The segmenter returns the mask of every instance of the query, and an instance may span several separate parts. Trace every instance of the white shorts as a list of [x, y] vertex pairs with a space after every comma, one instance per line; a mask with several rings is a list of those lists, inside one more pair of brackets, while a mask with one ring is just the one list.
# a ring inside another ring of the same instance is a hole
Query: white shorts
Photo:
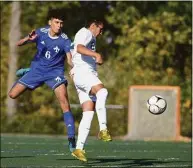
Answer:
[[81, 104], [82, 104], [87, 101], [91, 101], [96, 102], [96, 96], [94, 95], [90, 95], [85, 92], [81, 90], [76, 87], [76, 88], [78, 95], [80, 103]]
[[76, 69], [74, 72], [73, 79], [75, 86], [76, 87], [79, 98], [81, 104], [89, 100], [96, 101], [96, 97], [92, 95], [89, 95], [91, 88], [96, 85], [101, 84], [102, 84], [98, 77], [98, 73], [95, 71], [83, 70], [82, 72], [80, 69]]

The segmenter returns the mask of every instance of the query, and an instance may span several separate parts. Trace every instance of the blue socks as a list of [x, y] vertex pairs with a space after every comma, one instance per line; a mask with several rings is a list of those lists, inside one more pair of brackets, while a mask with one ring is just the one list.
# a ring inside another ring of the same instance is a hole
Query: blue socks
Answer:
[[66, 126], [67, 130], [68, 138], [76, 137], [75, 136], [75, 128], [74, 119], [72, 114], [69, 110], [68, 112], [63, 113], [64, 122]]

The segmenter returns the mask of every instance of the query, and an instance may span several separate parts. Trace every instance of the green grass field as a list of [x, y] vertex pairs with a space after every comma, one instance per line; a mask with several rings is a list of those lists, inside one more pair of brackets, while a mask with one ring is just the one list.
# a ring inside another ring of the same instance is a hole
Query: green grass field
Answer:
[[83, 163], [79, 161], [72, 157], [69, 151], [67, 146], [68, 142], [66, 137], [58, 136], [38, 136], [14, 135], [10, 135], [2, 134], [1, 137], [1, 168], [16, 167], [28, 168], [35, 167], [41, 168], [42, 167], [56, 168], [73, 167], [77, 168], [80, 167], [166, 167], [168, 168], [177, 167], [181, 168], [186, 167], [192, 167], [191, 143], [177, 142], [155, 142], [133, 141], [127, 141], [115, 140], [109, 143], [107, 142], [102, 142], [93, 137], [89, 137], [85, 149], [87, 153], [88, 163]]

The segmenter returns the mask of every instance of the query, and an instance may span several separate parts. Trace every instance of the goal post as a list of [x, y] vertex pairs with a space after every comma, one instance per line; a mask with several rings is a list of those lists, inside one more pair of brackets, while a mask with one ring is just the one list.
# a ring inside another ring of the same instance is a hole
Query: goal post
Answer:
[[[129, 96], [128, 121], [128, 132], [124, 139], [137, 140], [179, 140], [180, 136], [180, 86], [161, 86], [139, 85], [134, 85], [129, 87]], [[167, 107], [164, 113], [158, 115], [154, 115], [149, 112], [146, 105], [148, 99], [154, 95], [159, 95], [163, 97], [167, 102]]]

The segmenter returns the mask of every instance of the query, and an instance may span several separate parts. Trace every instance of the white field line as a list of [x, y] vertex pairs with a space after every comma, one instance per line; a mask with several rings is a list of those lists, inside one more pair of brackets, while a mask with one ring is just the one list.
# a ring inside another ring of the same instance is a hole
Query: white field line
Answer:
[[[168, 153], [172, 152], [179, 153], [179, 151], [179, 150], [174, 150], [176, 151], [172, 150], [114, 150], [110, 153], [130, 153], [128, 152], [133, 153], [157, 153], [161, 152]], [[14, 151], [18, 151], [20, 150], [16, 150], [13, 148], [8, 150], [3, 150], [0, 152], [7, 152]], [[48, 152], [53, 153], [58, 152], [58, 150], [53, 150], [53, 149]], [[94, 152], [94, 150], [88, 150], [85, 152], [90, 153]], [[186, 153], [191, 151], [188, 150], [182, 150], [184, 151], [180, 151], [181, 152]], [[28, 143], [17, 143], [13, 145], [17, 146], [17, 144], [30, 144]], [[105, 152], [107, 151], [105, 150], [100, 150], [98, 151], [102, 153]], [[35, 150], [32, 152], [39, 152], [42, 150]], [[41, 145], [43, 144], [45, 143], [41, 143]], [[102, 157], [104, 156], [100, 156], [98, 157]], [[106, 156], [104, 157], [108, 157], [110, 156]], [[10, 144], [10, 143], [11, 142], [7, 143]], [[31, 144], [33, 144], [32, 142]]]
[[[131, 152], [144, 153], [148, 153], [161, 152], [165, 152], [163, 153], [168, 152], [174, 152], [179, 153], [179, 151], [180, 150], [174, 150], [176, 151], [172, 150], [162, 150], [164, 151], [158, 150], [115, 150], [111, 152], [116, 153], [126, 153]], [[183, 153], [191, 152], [187, 150], [183, 150], [185, 151], [180, 151], [181, 152], [185, 152]], [[100, 151], [102, 150], [99, 151], [102, 152], [107, 152], [104, 150]]]
[[134, 167], [162, 167], [171, 168], [175, 167], [179, 168], [186, 167], [191, 167], [191, 165], [150, 165], [152, 166], [146, 165], [148, 166], [131, 166]]
[[[23, 167], [21, 166], [21, 168], [68, 168], [68, 167], [75, 167], [75, 168], [79, 168], [79, 167], [81, 168], [81, 167], [88, 167], [88, 166], [78, 166], [78, 165], [74, 166], [72, 165], [72, 166], [61, 166], [61, 165], [59, 167], [58, 166], [44, 166], [42, 167], [42, 166], [34, 166], [33, 164], [32, 166], [25, 166]], [[90, 166], [89, 167], [90, 167]]]
[[[97, 166], [93, 165], [80, 166], [76, 165], [75, 166], [71, 165], [73, 166], [59, 166], [62, 168], [68, 168], [72, 167], [70, 168], [76, 167], [74, 168], [88, 167], [97, 168], [101, 168], [99, 167], [104, 168], [108, 167], [110, 168], [123, 167], [127, 167], [130, 165], [107, 165], [103, 166], [102, 164], [101, 166], [95, 165]], [[191, 165], [147, 165], [145, 166], [130, 166], [133, 167], [139, 168], [142, 167], [151, 167], [156, 168], [154, 167], [169, 168], [167, 167], [172, 168], [176, 168], [174, 167], [178, 168], [181, 167], [179, 168], [187, 167], [191, 167]], [[34, 168], [40, 168], [41, 166], [27, 166], [27, 168], [33, 167]], [[45, 168], [53, 168], [53, 166], [43, 166]]]
[[[164, 153], [168, 153], [173, 152], [178, 153], [180, 152], [176, 150], [176, 151], [171, 150], [167, 151], [149, 150], [127, 150], [125, 151], [114, 151], [111, 153], [161, 153], [159, 152]], [[12, 154], [12, 150], [14, 152], [21, 152], [20, 150], [10, 149], [8, 150], [4, 150], [0, 151], [3, 153], [4, 152], [11, 152]], [[99, 157], [116, 157], [115, 155], [113, 156], [96, 156]], [[179, 151], [182, 153], [187, 153], [191, 151], [189, 151], [183, 150], [185, 151]], [[35, 150], [37, 151], [31, 151], [35, 153], [38, 152], [44, 152], [40, 150]], [[91, 153], [94, 151], [86, 151], [86, 153]], [[102, 153], [105, 152], [107, 151], [105, 151], [98, 151]], [[49, 153], [54, 153], [53, 151], [49, 151]], [[56, 152], [57, 154], [57, 151]]]
[[31, 143], [19, 142], [16, 143], [12, 142], [8, 142], [3, 144], [7, 144], [11, 145], [9, 144], [20, 145], [48, 145], [49, 144], [53, 145], [54, 144], [54, 145], [57, 144], [55, 145], [62, 144], [64, 143]]

